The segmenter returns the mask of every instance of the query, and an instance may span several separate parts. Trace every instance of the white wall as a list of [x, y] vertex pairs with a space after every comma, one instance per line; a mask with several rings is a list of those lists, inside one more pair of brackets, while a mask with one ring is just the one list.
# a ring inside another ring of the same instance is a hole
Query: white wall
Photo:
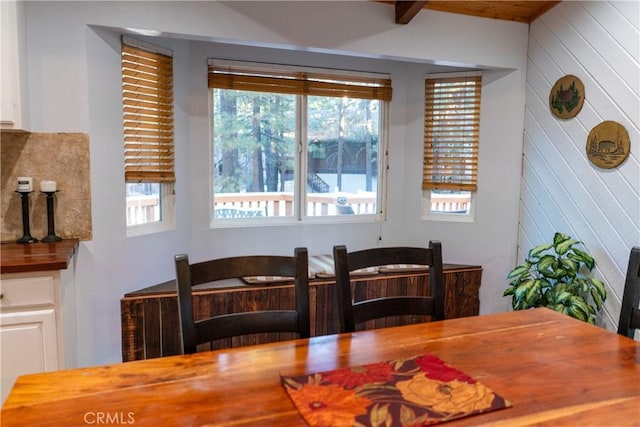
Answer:
[[[423, 11], [407, 26], [395, 25], [392, 6], [375, 2], [109, 2], [31, 2], [26, 2], [28, 80], [31, 130], [42, 132], [86, 132], [90, 134], [93, 226], [93, 241], [81, 243], [77, 266], [78, 359], [80, 366], [121, 361], [119, 299], [127, 292], [174, 278], [173, 254], [187, 251], [194, 260], [245, 253], [290, 253], [296, 245], [308, 246], [311, 254], [328, 253], [334, 244], [345, 243], [352, 249], [375, 245], [381, 235], [383, 244], [425, 244], [430, 238], [443, 241], [445, 262], [483, 265], [481, 312], [505, 310], [509, 302], [501, 296], [506, 283], [504, 277], [516, 260], [517, 221], [524, 109], [527, 26], [523, 24]], [[388, 221], [381, 223], [222, 229], [208, 229], [209, 125], [207, 107], [206, 58], [211, 56], [317, 65], [327, 65], [393, 73], [394, 96], [390, 113], [390, 133]], [[118, 30], [124, 27], [162, 31], [161, 43], [174, 50], [177, 199], [177, 229], [172, 232], [127, 239], [125, 222]], [[479, 190], [476, 222], [467, 224], [420, 221], [423, 114], [423, 77], [426, 72], [441, 70], [443, 65], [480, 66], [494, 70], [485, 74], [481, 115]], [[233, 43], [235, 48], [209, 42]], [[280, 51], [256, 49], [275, 46]]]
[[[596, 260], [595, 276], [606, 282], [609, 295], [605, 305], [602, 322], [609, 329], [616, 329], [630, 248], [640, 243], [640, 3], [634, 1], [563, 2], [534, 22], [530, 29], [524, 149], [524, 170], [520, 210], [519, 259], [525, 256], [531, 247], [551, 240], [556, 230], [581, 240]], [[591, 129], [604, 120], [618, 121], [628, 130], [631, 142], [630, 156], [616, 169], [601, 169], [590, 163], [586, 155], [586, 140]], [[580, 78], [585, 87], [585, 102], [578, 116], [569, 120], [558, 120], [549, 112], [548, 101], [549, 93], [556, 80], [567, 74], [573, 74]]]

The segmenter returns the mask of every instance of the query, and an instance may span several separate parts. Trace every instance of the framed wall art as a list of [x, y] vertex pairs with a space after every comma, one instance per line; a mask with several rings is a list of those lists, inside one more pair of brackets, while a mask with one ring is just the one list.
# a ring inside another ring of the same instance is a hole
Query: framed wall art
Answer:
[[549, 97], [549, 104], [552, 114], [558, 118], [563, 119], [569, 119], [575, 117], [580, 111], [584, 103], [585, 93], [584, 85], [579, 78], [573, 75], [567, 75], [557, 80], [552, 88]]
[[589, 159], [592, 163], [601, 168], [610, 169], [617, 167], [628, 157], [630, 149], [630, 139], [627, 130], [620, 124], [614, 121], [604, 121], [593, 128], [588, 135], [586, 146], [586, 152]]

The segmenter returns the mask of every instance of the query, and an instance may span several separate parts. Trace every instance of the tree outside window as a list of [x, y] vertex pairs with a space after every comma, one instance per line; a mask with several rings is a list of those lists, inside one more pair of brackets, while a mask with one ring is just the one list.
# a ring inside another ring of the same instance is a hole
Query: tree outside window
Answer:
[[[266, 80], [263, 76], [253, 81], [244, 75], [232, 83], [217, 76], [212, 89], [213, 119], [213, 220], [285, 217], [299, 219], [318, 217], [377, 215], [380, 210], [380, 192], [379, 188], [380, 166], [381, 123], [384, 101], [343, 95], [344, 91], [335, 91], [319, 95], [306, 93], [302, 90], [269, 86], [255, 88], [255, 82]], [[296, 85], [298, 80], [284, 77], [279, 85]]]

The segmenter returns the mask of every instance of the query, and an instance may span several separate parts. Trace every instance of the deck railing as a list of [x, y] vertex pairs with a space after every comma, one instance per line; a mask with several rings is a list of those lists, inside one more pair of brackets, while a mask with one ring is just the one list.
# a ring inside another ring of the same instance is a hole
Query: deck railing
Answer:
[[[293, 215], [293, 194], [280, 192], [265, 192], [261, 193], [228, 193], [216, 194], [214, 201], [214, 216], [219, 217], [288, 216]], [[306, 196], [308, 200], [307, 211], [308, 216], [325, 216], [338, 215], [349, 210], [346, 206], [351, 208], [353, 214], [376, 214], [376, 196], [372, 193], [359, 193], [346, 195], [342, 193], [311, 193]], [[157, 196], [137, 196], [127, 198], [127, 225], [133, 225], [156, 221], [160, 219], [159, 201]], [[470, 201], [469, 197], [450, 195], [432, 198], [432, 211], [447, 212], [464, 212], [469, 209]], [[338, 203], [339, 198], [347, 197], [345, 204]]]
[[443, 195], [437, 194], [439, 195], [432, 194], [431, 201], [431, 208], [432, 212], [453, 213], [459, 213], [468, 211], [470, 204], [470, 195], [459, 195], [451, 194]]
[[[264, 192], [262, 193], [226, 193], [216, 194], [214, 201], [214, 211], [231, 208], [246, 211], [262, 211], [262, 216], [289, 216], [293, 214], [293, 193]], [[338, 199], [345, 196], [341, 193], [312, 193], [307, 195], [307, 216], [323, 216], [340, 214], [341, 206], [337, 203]], [[355, 214], [374, 214], [376, 210], [376, 195], [369, 193], [353, 194], [346, 196], [347, 202]]]
[[142, 195], [140, 196], [127, 197], [127, 210], [126, 212], [127, 226], [142, 224], [159, 221], [161, 216], [160, 211], [159, 196], [153, 195], [146, 196]]

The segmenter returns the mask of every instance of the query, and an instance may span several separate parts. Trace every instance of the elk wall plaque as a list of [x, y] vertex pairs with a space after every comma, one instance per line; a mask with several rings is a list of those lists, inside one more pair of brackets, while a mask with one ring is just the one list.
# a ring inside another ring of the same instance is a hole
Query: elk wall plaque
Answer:
[[580, 79], [573, 75], [566, 75], [558, 80], [552, 88], [549, 97], [549, 104], [552, 114], [561, 119], [567, 119], [575, 117], [580, 111], [583, 105], [585, 94], [584, 86]]
[[628, 156], [630, 149], [630, 140], [627, 130], [620, 124], [614, 121], [604, 121], [593, 128], [589, 133], [586, 146], [586, 152], [589, 159], [592, 163], [601, 168], [609, 169], [614, 168], [621, 164]]

